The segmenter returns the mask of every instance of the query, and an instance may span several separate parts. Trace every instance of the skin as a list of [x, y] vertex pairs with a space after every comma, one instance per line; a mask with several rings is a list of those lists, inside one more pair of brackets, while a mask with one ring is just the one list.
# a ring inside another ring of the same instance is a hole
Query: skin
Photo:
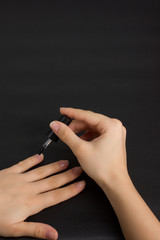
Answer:
[[[69, 126], [59, 121], [54, 121], [49, 125], [52, 129], [62, 141], [68, 145], [79, 162], [82, 168], [102, 189], [109, 200], [117, 216], [123, 233], [126, 240], [160, 240], [160, 223], [137, 191], [129, 175], [127, 167], [126, 144], [126, 129], [123, 125], [120, 120], [111, 118], [101, 114], [86, 110], [71, 108], [60, 108], [60, 113], [64, 114], [73, 119]], [[85, 131], [80, 137], [75, 134]]]
[[70, 163], [66, 160], [62, 160], [28, 171], [27, 170], [41, 162], [44, 158], [43, 154], [32, 156], [10, 167], [0, 171], [0, 236], [10, 237], [10, 236], [14, 237], [27, 236], [43, 239], [57, 239], [58, 235], [57, 231], [52, 227], [46, 224], [40, 223], [36, 223], [23, 221], [31, 215], [35, 214], [48, 207], [52, 206], [68, 199], [78, 194], [84, 189], [85, 185], [84, 181], [73, 183], [65, 187], [60, 187], [66, 184], [80, 176], [82, 169], [81, 167], [75, 167], [71, 169], [61, 173], [55, 175], [52, 175], [66, 169]]
[[[54, 205], [75, 196], [83, 190], [86, 182], [82, 181], [79, 187], [76, 182], [66, 187], [58, 188], [78, 177], [83, 169], [102, 189], [109, 200], [116, 214], [126, 240], [160, 240], [160, 224], [158, 220], [139, 194], [133, 184], [127, 169], [126, 142], [126, 130], [122, 123], [117, 119], [110, 118], [101, 114], [86, 110], [71, 108], [61, 108], [59, 113], [64, 114], [74, 119], [68, 126], [58, 121], [54, 121], [49, 125], [52, 129], [62, 141], [68, 145], [79, 162], [82, 168], [76, 174], [72, 169], [56, 175], [50, 176], [63, 170], [68, 166], [67, 161], [65, 166], [61, 167], [62, 160], [33, 170], [26, 171], [43, 160], [43, 154], [39, 157], [35, 155], [9, 168], [0, 171], [0, 235], [16, 237], [21, 236], [30, 236], [42, 239], [57, 239], [58, 235], [57, 231], [52, 227], [46, 224], [40, 223], [32, 223], [24, 221], [29, 216], [37, 213], [46, 208]], [[80, 137], [75, 134], [85, 131]], [[56, 128], [53, 128], [53, 123], [57, 123]]]

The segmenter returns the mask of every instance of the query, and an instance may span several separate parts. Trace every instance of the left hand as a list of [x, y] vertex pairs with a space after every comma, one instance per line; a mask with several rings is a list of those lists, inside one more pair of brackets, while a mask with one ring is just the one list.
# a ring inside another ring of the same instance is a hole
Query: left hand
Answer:
[[40, 223], [28, 222], [24, 221], [28, 216], [35, 214], [48, 207], [55, 205], [72, 197], [78, 194], [84, 189], [85, 183], [84, 181], [74, 183], [62, 188], [58, 188], [75, 179], [80, 175], [82, 171], [81, 167], [75, 167], [69, 170], [59, 174], [45, 178], [48, 176], [63, 170], [67, 168], [69, 163], [67, 160], [62, 160], [28, 171], [27, 170], [41, 162], [44, 157], [42, 153], [40, 156], [36, 154], [10, 167], [0, 171], [0, 236], [13, 237], [28, 236], [43, 239], [57, 239], [58, 235], [57, 230], [47, 224]]

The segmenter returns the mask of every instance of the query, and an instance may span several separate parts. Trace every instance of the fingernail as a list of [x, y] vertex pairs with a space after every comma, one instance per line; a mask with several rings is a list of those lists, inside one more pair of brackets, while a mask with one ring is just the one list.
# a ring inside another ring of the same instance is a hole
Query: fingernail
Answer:
[[35, 155], [38, 161], [39, 160], [40, 160], [45, 156], [41, 153], [40, 155], [38, 154]]
[[60, 167], [66, 167], [69, 163], [69, 161], [67, 160], [60, 160]]
[[60, 127], [60, 125], [56, 122], [54, 121], [50, 123], [50, 127], [56, 132], [58, 132], [58, 131]]
[[84, 180], [76, 183], [78, 188], [80, 188], [80, 189], [84, 187], [85, 185], [85, 181]]
[[57, 234], [52, 231], [47, 231], [46, 236], [47, 239], [52, 240], [57, 240]]
[[74, 166], [73, 171], [75, 174], [80, 174], [82, 172], [82, 168], [78, 166], [79, 167], [75, 167]]

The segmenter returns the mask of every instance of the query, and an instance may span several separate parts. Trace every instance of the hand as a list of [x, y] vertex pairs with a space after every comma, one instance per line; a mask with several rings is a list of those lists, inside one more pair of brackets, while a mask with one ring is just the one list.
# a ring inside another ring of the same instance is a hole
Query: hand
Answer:
[[81, 181], [62, 188], [58, 188], [75, 179], [80, 175], [82, 171], [81, 167], [76, 167], [62, 173], [58, 174], [54, 176], [49, 176], [59, 172], [67, 168], [69, 163], [67, 160], [62, 160], [28, 171], [27, 170], [41, 162], [44, 157], [42, 153], [39, 157], [37, 154], [24, 160], [13, 166], [0, 171], [0, 235], [6, 237], [13, 236], [11, 237], [29, 236], [38, 238], [43, 239], [57, 239], [58, 235], [57, 231], [52, 227], [46, 224], [29, 222], [24, 221], [28, 216], [35, 214], [48, 207], [55, 205], [72, 197], [78, 194], [84, 189], [85, 183], [84, 181]]
[[[53, 121], [61, 127], [54, 129], [51, 122], [50, 126], [57, 136], [69, 146], [77, 158], [83, 169], [88, 175], [98, 183], [108, 198], [116, 214], [126, 240], [148, 239], [158, 239], [157, 236], [160, 236], [160, 224], [158, 220], [141, 197], [134, 186], [129, 176], [127, 168], [126, 151], [126, 130], [122, 123], [117, 119], [110, 118], [104, 115], [90, 111], [71, 108], [61, 108], [60, 110], [61, 114], [65, 114], [74, 119], [68, 126], [61, 122]], [[84, 131], [86, 132], [79, 137], [75, 134], [81, 132]]]
[[[102, 187], [104, 181], [109, 183], [120, 174], [127, 174], [126, 147], [125, 145], [126, 141], [126, 129], [122, 124], [120, 120], [111, 118], [101, 114], [86, 110], [70, 108], [60, 108], [60, 113], [64, 114], [73, 119], [69, 126], [61, 122], [57, 121], [53, 121], [50, 125], [52, 129], [61, 140], [69, 146], [77, 158], [84, 171]], [[84, 131], [85, 133], [79, 137], [75, 134]], [[56, 125], [54, 130], [53, 125], [55, 122], [60, 128], [58, 129]]]

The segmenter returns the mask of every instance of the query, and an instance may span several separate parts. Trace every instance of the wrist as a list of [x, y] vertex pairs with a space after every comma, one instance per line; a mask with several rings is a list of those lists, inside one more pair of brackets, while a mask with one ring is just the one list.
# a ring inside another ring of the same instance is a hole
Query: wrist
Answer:
[[124, 170], [113, 171], [110, 175], [102, 177], [100, 182], [99, 184], [102, 189], [105, 193], [107, 195], [111, 194], [110, 193], [119, 191], [124, 186], [133, 185], [131, 179], [127, 170], [128, 169], [124, 169]]

